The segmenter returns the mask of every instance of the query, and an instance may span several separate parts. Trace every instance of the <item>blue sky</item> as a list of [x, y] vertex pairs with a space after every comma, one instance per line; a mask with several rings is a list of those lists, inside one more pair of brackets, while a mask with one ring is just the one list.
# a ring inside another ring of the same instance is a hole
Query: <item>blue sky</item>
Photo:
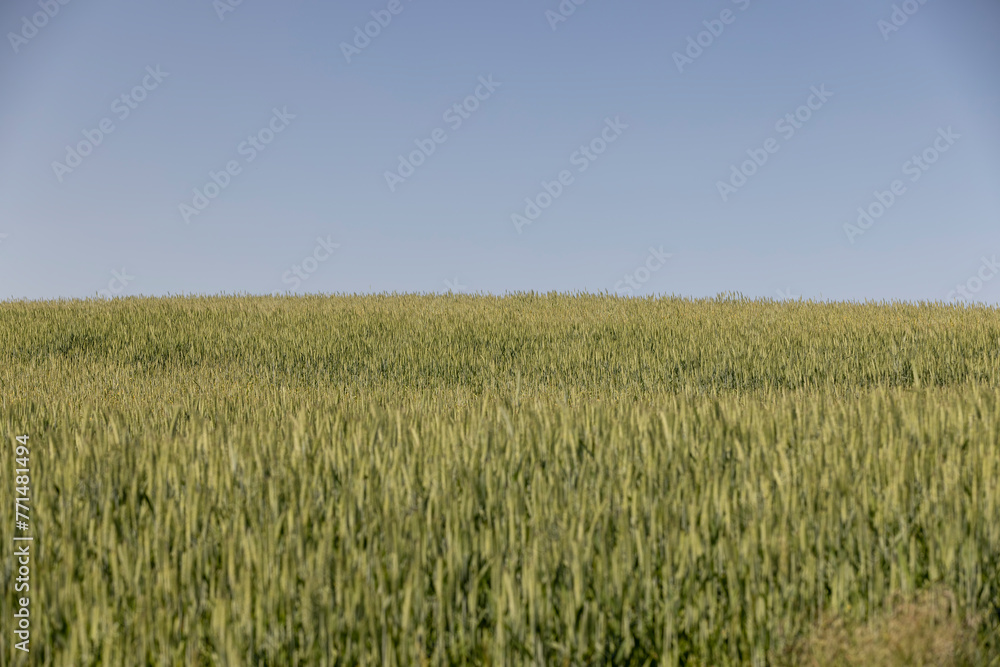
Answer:
[[98, 0], [10, 0], [0, 13], [0, 299], [221, 293], [605, 291], [625, 295], [714, 296], [725, 291], [774, 298], [1000, 301], [1000, 76], [1000, 4], [995, 0], [899, 1], [679, 0], [675, 2], [378, 0], [365, 2], [180, 0], [169, 3]]

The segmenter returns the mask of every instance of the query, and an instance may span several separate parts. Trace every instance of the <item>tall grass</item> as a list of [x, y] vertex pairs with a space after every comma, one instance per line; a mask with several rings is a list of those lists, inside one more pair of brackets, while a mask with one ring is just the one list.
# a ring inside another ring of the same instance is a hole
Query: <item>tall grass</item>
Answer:
[[[943, 587], [977, 627], [982, 659], [1000, 664], [991, 634], [1000, 632], [1000, 322], [996, 309], [920, 304], [782, 304], [738, 298], [625, 300], [605, 296], [520, 294], [512, 296], [228, 297], [1, 303], [0, 308], [0, 428], [8, 444], [22, 432], [31, 435], [35, 570], [32, 575], [33, 651], [36, 664], [605, 664], [764, 665], [831, 615], [856, 623], [877, 619], [895, 597]], [[3, 559], [0, 619], [14, 614], [13, 558]], [[20, 660], [9, 632], [0, 634], [2, 662]], [[0, 543], [11, 544], [12, 518], [0, 522]], [[13, 471], [13, 446], [0, 453], [3, 471]]]

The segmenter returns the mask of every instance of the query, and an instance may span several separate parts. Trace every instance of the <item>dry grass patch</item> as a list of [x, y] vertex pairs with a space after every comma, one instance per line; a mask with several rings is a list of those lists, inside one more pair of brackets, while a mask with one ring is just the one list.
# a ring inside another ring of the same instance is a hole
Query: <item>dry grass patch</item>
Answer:
[[876, 665], [886, 667], [974, 667], [1000, 664], [1000, 658], [992, 642], [984, 641], [981, 631], [982, 615], [968, 615], [958, 604], [953, 594], [943, 589], [935, 589], [907, 599], [897, 595], [890, 605], [890, 611], [866, 625], [851, 624], [838, 617], [828, 617], [821, 622], [813, 633], [795, 644], [775, 663], [783, 667], [847, 667]]

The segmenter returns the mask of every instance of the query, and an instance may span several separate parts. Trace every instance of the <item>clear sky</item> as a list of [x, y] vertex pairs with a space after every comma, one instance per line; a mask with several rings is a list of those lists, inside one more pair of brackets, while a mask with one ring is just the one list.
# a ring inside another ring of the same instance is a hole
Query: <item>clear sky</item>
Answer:
[[614, 2], [610, 0], [370, 0], [362, 2], [235, 0], [3, 0], [0, 19], [0, 299], [223, 293], [292, 293], [578, 291], [701, 297], [727, 292], [774, 298], [1000, 301], [1000, 3], [995, 0], [697, 0]]

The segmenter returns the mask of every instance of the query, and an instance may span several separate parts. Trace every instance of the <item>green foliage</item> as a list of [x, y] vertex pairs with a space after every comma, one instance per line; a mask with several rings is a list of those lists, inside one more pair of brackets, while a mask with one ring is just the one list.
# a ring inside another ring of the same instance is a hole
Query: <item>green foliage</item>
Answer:
[[[861, 623], [877, 616], [894, 596], [942, 586], [982, 622], [982, 636], [1000, 632], [1000, 323], [997, 310], [926, 304], [832, 304], [522, 294], [510, 296], [228, 297], [1, 303], [0, 313], [0, 425], [5, 497], [13, 498], [14, 436], [29, 433], [35, 558], [31, 584], [34, 664], [165, 664], [370, 665], [471, 664], [762, 665], [828, 614]], [[10, 556], [4, 558], [0, 618], [12, 619], [15, 600]], [[0, 662], [16, 665], [11, 632], [0, 633]], [[0, 522], [0, 543], [12, 544], [12, 518]]]

